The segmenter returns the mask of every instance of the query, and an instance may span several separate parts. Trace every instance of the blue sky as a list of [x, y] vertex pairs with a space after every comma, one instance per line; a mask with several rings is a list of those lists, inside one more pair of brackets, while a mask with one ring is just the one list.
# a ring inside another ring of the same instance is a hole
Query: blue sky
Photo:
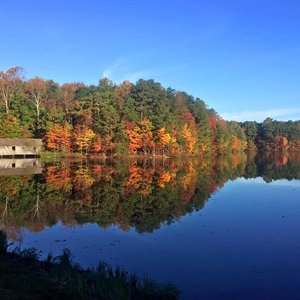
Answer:
[[2, 1], [0, 12], [0, 71], [18, 65], [25, 68], [27, 78], [38, 75], [46, 79], [50, 78], [60, 83], [78, 81], [88, 84], [96, 84], [101, 77], [107, 76], [117, 83], [127, 79], [133, 82], [140, 78], [148, 79], [152, 78], [166, 86], [185, 91], [202, 99], [226, 119], [262, 121], [265, 117], [269, 116], [279, 120], [300, 119], [300, 2], [295, 0], [276, 1], [260, 0], [245, 1], [237, 0], [220, 1], [172, 0], [122, 0], [98, 1], [87, 0], [15, 1]]

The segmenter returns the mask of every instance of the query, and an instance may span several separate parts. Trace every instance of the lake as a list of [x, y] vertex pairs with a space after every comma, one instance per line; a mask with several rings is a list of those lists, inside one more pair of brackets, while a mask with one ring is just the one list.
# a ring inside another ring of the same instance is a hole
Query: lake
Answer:
[[73, 261], [85, 267], [96, 266], [100, 260], [114, 266], [121, 266], [125, 269], [161, 282], [171, 281], [181, 290], [182, 299], [300, 299], [300, 153], [249, 155], [243, 154], [226, 157], [190, 159], [142, 160], [129, 159], [110, 161], [89, 160], [45, 162], [33, 160], [16, 161], [0, 160], [0, 223], [13, 245], [23, 248], [33, 247], [41, 251], [42, 259], [50, 252], [59, 255], [64, 248], [69, 248], [73, 255]]

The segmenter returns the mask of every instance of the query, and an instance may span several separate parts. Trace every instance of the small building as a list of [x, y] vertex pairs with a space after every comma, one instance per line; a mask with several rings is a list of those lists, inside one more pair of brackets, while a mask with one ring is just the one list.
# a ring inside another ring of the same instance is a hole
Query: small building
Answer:
[[38, 157], [43, 144], [41, 139], [19, 138], [0, 138], [0, 158], [15, 157], [19, 158], [32, 157]]

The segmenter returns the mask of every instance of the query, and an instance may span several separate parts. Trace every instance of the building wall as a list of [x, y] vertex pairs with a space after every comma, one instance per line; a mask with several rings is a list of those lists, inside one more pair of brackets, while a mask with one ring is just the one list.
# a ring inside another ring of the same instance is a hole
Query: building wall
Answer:
[[31, 159], [0, 159], [0, 169], [19, 168], [25, 168], [29, 167], [40, 166], [40, 161], [37, 159], [33, 158]]
[[27, 175], [38, 174], [42, 173], [42, 168], [40, 160], [33, 158], [35, 159], [0, 159], [0, 176], [16, 176]]
[[41, 147], [19, 146], [0, 146], [0, 156], [11, 155], [9, 156], [20, 155], [37, 155], [39, 152]]

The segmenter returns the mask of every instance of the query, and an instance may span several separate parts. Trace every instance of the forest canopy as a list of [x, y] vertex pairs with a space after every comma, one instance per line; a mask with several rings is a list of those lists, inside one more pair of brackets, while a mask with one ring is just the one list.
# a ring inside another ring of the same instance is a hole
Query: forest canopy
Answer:
[[163, 87], [160, 83], [150, 80], [139, 79], [135, 84], [125, 81], [118, 85], [107, 78], [100, 79], [98, 85], [86, 85], [80, 82], [65, 83], [61, 85], [51, 80], [47, 80], [37, 77], [30, 79], [23, 78], [24, 70], [19, 67], [14, 67], [6, 71], [0, 71], [0, 138], [34, 137], [43, 139], [46, 150], [57, 152], [69, 152], [129, 155], [191, 155], [203, 153], [224, 153], [258, 149], [284, 151], [289, 149], [300, 150], [300, 121], [279, 122], [268, 118], [262, 123], [251, 121], [241, 123], [223, 120], [214, 110], [209, 108], [203, 100], [193, 97], [185, 92]]

